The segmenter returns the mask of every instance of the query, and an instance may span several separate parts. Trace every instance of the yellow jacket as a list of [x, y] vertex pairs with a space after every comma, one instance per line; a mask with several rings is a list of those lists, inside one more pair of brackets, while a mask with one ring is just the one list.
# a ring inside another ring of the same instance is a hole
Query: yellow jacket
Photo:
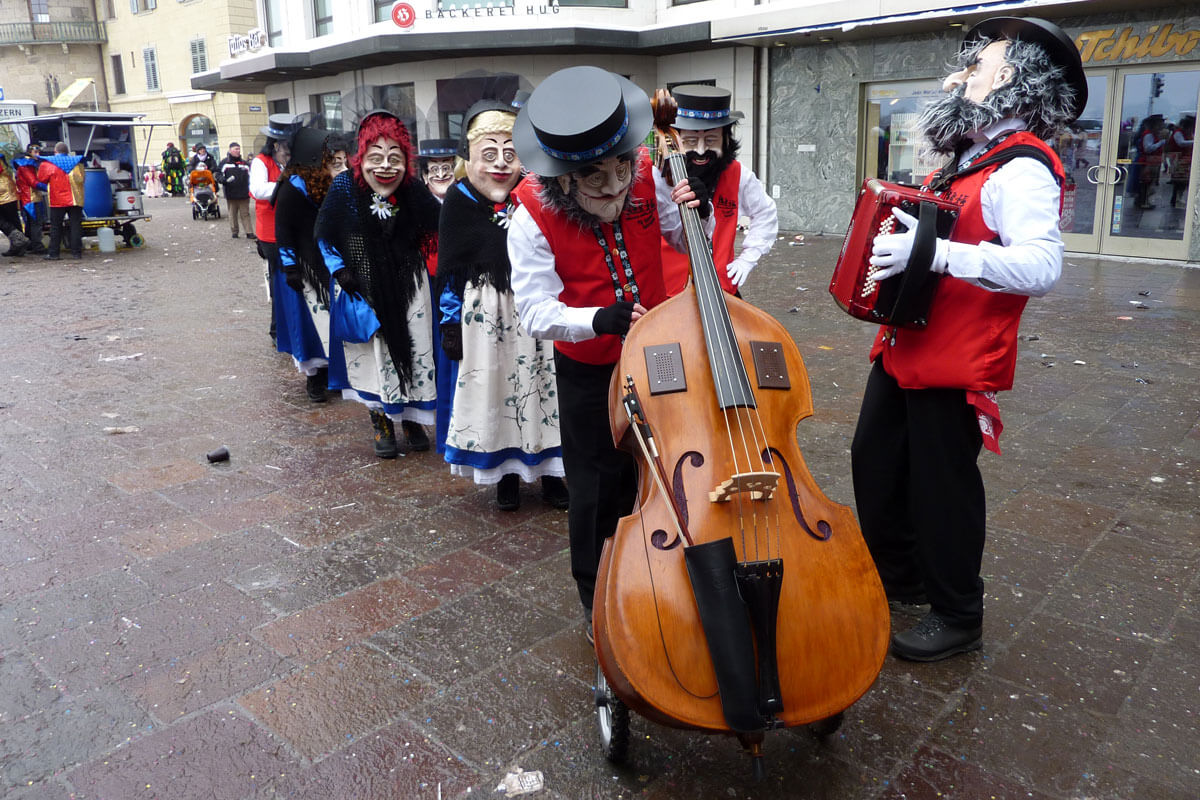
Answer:
[[0, 173], [0, 205], [19, 202], [15, 181], [12, 173], [6, 166]]

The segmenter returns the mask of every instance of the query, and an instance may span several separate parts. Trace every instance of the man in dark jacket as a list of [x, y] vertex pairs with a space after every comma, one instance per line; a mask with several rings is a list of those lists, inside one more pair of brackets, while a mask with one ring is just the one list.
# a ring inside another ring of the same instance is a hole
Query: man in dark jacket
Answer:
[[226, 156], [217, 167], [216, 176], [218, 183], [224, 187], [231, 229], [232, 238], [237, 238], [239, 234], [239, 216], [245, 229], [247, 239], [255, 240], [254, 228], [249, 211], [249, 185], [250, 165], [242, 157], [239, 143], [231, 142]]

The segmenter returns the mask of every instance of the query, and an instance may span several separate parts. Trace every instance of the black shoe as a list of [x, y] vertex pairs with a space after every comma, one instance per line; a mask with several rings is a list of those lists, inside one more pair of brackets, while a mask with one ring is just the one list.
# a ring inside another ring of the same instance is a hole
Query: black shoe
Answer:
[[374, 451], [376, 456], [383, 459], [395, 459], [398, 455], [398, 448], [394, 433], [394, 427], [392, 422], [383, 412], [371, 410], [370, 414], [374, 430]]
[[505, 474], [497, 485], [497, 506], [502, 511], [515, 511], [520, 507], [519, 484], [519, 476], [515, 474]]
[[82, 254], [80, 253], [72, 253], [72, 259], [79, 260], [83, 259], [82, 258]]
[[561, 477], [553, 476], [543, 476], [541, 480], [542, 496], [543, 501], [555, 509], [566, 510], [569, 506], [569, 496], [567, 487]]
[[246, 239], [252, 241], [256, 240], [257, 237], [254, 234], [248, 233], [245, 236]]
[[234, 232], [234, 233], [231, 234], [231, 238], [235, 239], [239, 238], [239, 233]]
[[914, 661], [928, 662], [937, 661], [959, 654], [980, 649], [982, 645], [982, 626], [968, 628], [954, 627], [933, 611], [922, 617], [911, 629], [892, 635], [891, 652], [899, 658]]
[[424, 427], [418, 423], [406, 420], [402, 422], [402, 427], [408, 447], [415, 452], [423, 452], [430, 450], [430, 441]]
[[314, 403], [323, 403], [327, 402], [326, 389], [326, 381], [325, 376], [319, 372], [317, 374], [306, 376], [306, 392], [309, 400]]
[[47, 260], [51, 261], [56, 260], [61, 260], [59, 255], [47, 254], [43, 256], [43, 260]]
[[585, 609], [586, 615], [586, 621], [585, 636], [590, 645], [594, 646], [593, 610], [589, 608]]

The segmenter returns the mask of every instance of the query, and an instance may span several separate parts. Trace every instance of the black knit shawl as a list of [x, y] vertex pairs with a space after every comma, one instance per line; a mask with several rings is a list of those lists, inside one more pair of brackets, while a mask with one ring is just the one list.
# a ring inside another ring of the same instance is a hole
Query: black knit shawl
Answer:
[[436, 233], [440, 206], [424, 185], [416, 181], [406, 181], [393, 194], [395, 214], [382, 220], [370, 212], [374, 193], [356, 183], [350, 170], [335, 177], [316, 219], [316, 236], [334, 246], [363, 289], [365, 298], [379, 320], [381, 333], [390, 353], [402, 386], [407, 390], [412, 376], [412, 341], [407, 322], [407, 311], [416, 294], [420, 275], [426, 269], [421, 250], [422, 239]]
[[279, 181], [275, 197], [275, 220], [276, 242], [282, 248], [292, 249], [296, 262], [296, 267], [307, 282], [313, 286], [320, 301], [328, 307], [329, 301], [329, 286], [330, 274], [319, 251], [314, 233], [318, 209], [305, 192], [298, 188], [286, 177]]
[[[480, 193], [464, 178], [447, 190], [442, 209], [439, 234], [438, 269], [439, 291], [449, 285], [460, 298], [469, 283], [490, 283], [497, 291], [505, 292], [510, 289], [511, 267], [506, 247], [507, 229], [494, 221], [494, 204]], [[471, 196], [467, 196], [460, 187], [465, 187]]]

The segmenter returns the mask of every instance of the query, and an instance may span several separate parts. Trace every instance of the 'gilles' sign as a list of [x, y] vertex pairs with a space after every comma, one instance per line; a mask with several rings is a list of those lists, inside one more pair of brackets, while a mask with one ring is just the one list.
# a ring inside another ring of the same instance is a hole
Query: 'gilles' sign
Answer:
[[416, 19], [416, 13], [413, 7], [407, 2], [399, 2], [393, 6], [391, 14], [392, 21], [398, 26], [402, 28], [408, 28], [412, 27]]
[[231, 57], [236, 57], [249, 52], [256, 52], [267, 45], [267, 34], [261, 29], [256, 28], [249, 31], [246, 35], [234, 34], [228, 37], [229, 52]]

